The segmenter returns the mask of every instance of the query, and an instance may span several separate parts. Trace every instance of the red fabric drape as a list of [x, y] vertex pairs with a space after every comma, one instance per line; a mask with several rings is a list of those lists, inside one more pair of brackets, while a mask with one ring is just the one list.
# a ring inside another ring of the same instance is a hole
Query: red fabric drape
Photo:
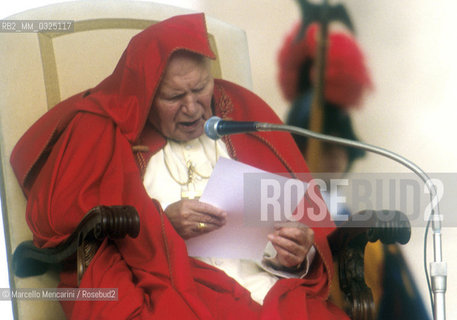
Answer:
[[[11, 163], [28, 200], [26, 217], [37, 245], [44, 247], [55, 246], [68, 237], [88, 210], [97, 205], [133, 205], [140, 215], [141, 226], [139, 236], [135, 239], [128, 238], [113, 242], [105, 241], [97, 252], [83, 278], [80, 288], [118, 288], [119, 301], [73, 301], [61, 302], [70, 319], [231, 319], [236, 318], [257, 319], [310, 319], [317, 315], [322, 319], [340, 319], [344, 316], [342, 312], [327, 303], [329, 277], [332, 273], [331, 257], [326, 238], [329, 229], [317, 228], [315, 245], [319, 252], [310, 275], [305, 279], [280, 280], [267, 295], [264, 305], [260, 306], [250, 299], [249, 292], [219, 270], [188, 257], [185, 244], [164, 215], [159, 203], [149, 198], [143, 186], [141, 174], [132, 149], [132, 144], [140, 143], [149, 145], [150, 155], [162, 148], [166, 140], [146, 123], [152, 99], [167, 61], [172, 52], [179, 49], [187, 49], [213, 58], [207, 39], [204, 17], [201, 13], [172, 18], [149, 28], [132, 39], [112, 75], [93, 89], [62, 102], [41, 118], [21, 139], [12, 154]], [[272, 172], [305, 172], [307, 168], [291, 137], [287, 134], [262, 133], [254, 135], [237, 135], [225, 140], [232, 157]], [[222, 80], [216, 80], [214, 99], [214, 112], [223, 118], [278, 122], [276, 115], [261, 99], [241, 87]], [[61, 273], [61, 287], [74, 287], [76, 283], [75, 272]]]

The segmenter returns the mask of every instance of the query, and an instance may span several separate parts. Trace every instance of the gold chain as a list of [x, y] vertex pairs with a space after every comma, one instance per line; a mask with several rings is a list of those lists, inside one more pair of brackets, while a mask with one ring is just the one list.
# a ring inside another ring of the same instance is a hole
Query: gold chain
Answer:
[[[177, 183], [182, 186], [188, 185], [193, 182], [194, 174], [194, 173], [204, 179], [209, 179], [211, 175], [203, 175], [195, 169], [191, 162], [189, 159], [186, 163], [187, 173], [187, 181], [183, 182], [179, 181], [173, 174], [171, 169], [170, 168], [165, 155], [165, 152], [163, 152], [164, 162], [168, 172], [173, 180]], [[216, 162], [218, 158], [217, 143], [215, 140], [215, 148]]]

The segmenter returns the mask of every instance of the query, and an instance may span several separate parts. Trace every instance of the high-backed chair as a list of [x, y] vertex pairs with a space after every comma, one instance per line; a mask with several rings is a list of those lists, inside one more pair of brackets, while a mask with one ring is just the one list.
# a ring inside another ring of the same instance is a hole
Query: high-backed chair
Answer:
[[[57, 286], [58, 278], [55, 272], [50, 271], [40, 276], [21, 278], [14, 276], [12, 270], [12, 252], [21, 242], [32, 239], [32, 235], [25, 221], [25, 211], [26, 201], [13, 174], [9, 161], [12, 149], [23, 133], [43, 114], [63, 99], [97, 84], [111, 73], [132, 36], [151, 24], [175, 15], [189, 13], [189, 10], [148, 2], [122, 1], [78, 1], [53, 5], [27, 11], [7, 18], [13, 20], [74, 20], [73, 32], [40, 33], [28, 32], [0, 34], [0, 71], [4, 80], [0, 85], [0, 120], [2, 187], [2, 203], [10, 271], [10, 283], [13, 288], [51, 288]], [[207, 23], [211, 44], [218, 57], [212, 66], [214, 75], [237, 83], [248, 88], [252, 87], [247, 43], [244, 31], [208, 16]], [[64, 315], [58, 302], [39, 300], [12, 300], [15, 317], [21, 319], [62, 319]]]
[[[111, 73], [131, 37], [149, 25], [174, 15], [188, 13], [189, 10], [148, 2], [122, 1], [79, 1], [59, 4], [32, 10], [10, 17], [14, 20], [72, 20], [73, 31], [69, 32], [39, 33], [30, 32], [12, 33], [0, 33], [0, 71], [4, 80], [0, 85], [0, 140], [2, 188], [2, 206], [9, 262], [11, 288], [54, 288], [58, 282], [57, 272], [50, 269], [42, 275], [22, 278], [14, 275], [12, 264], [12, 254], [19, 244], [32, 239], [32, 235], [25, 221], [26, 200], [9, 165], [9, 160], [13, 147], [25, 131], [43, 114], [61, 100], [95, 85]], [[363, 287], [363, 299], [358, 298], [359, 287], [363, 285], [363, 252], [367, 240], [374, 241], [380, 238], [388, 242], [409, 238], [408, 228], [406, 233], [389, 232], [384, 235], [375, 228], [356, 228], [351, 233], [337, 232], [330, 239], [334, 252], [340, 256], [343, 277], [342, 288], [349, 303], [348, 312], [353, 314], [355, 318], [373, 311], [369, 289]], [[207, 23], [211, 44], [218, 57], [211, 67], [214, 75], [234, 82], [247, 88], [252, 88], [247, 42], [245, 34], [242, 30], [207, 16]], [[64, 315], [58, 301], [34, 300], [13, 300], [15, 319], [63, 319]], [[344, 264], [346, 259], [354, 256], [354, 249], [358, 255], [351, 265]], [[356, 272], [355, 278], [345, 276]], [[31, 254], [26, 262], [34, 260]], [[373, 227], [377, 224], [375, 219], [371, 222]]]

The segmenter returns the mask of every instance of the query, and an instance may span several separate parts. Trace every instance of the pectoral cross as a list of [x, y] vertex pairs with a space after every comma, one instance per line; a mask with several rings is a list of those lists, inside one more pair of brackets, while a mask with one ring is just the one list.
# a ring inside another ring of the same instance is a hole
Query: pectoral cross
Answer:
[[[198, 176], [197, 179], [207, 179], [210, 177], [208, 176], [204, 176], [197, 172], [193, 166], [191, 161], [187, 161], [186, 165], [187, 169], [188, 179], [186, 183], [187, 184], [187, 188], [189, 188], [189, 185], [193, 183], [194, 181], [195, 176]], [[181, 192], [181, 199], [198, 199], [202, 196], [202, 191], [198, 191], [194, 190], [190, 190], [184, 191]]]

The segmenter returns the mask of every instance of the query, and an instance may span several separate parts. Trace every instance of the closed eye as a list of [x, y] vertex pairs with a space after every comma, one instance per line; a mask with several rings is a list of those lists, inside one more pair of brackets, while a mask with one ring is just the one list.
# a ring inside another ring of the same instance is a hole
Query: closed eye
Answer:
[[166, 100], [173, 101], [178, 100], [184, 97], [186, 95], [184, 94], [180, 94], [176, 95], [167, 97], [165, 97]]
[[198, 93], [202, 91], [204, 91], [202, 90], [206, 87], [204, 86], [205, 87], [197, 88], [192, 90], [193, 93]]

